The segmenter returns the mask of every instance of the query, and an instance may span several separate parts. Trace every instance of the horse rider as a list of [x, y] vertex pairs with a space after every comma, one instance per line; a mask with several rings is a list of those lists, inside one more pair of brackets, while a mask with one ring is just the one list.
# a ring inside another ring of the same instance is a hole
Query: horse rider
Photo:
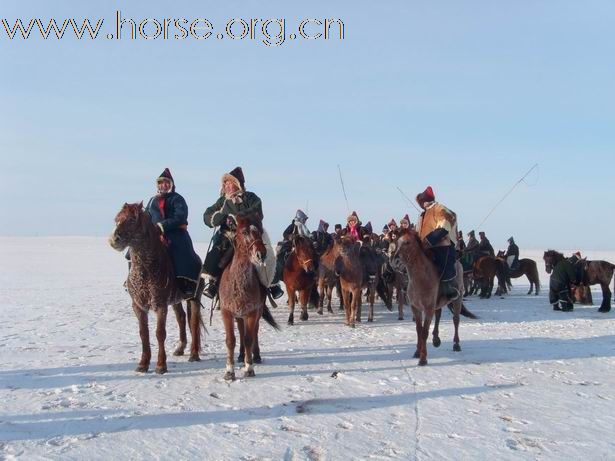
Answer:
[[485, 234], [482, 230], [479, 234], [480, 241], [478, 249], [479, 256], [489, 256], [495, 258], [495, 252], [493, 248]]
[[332, 245], [333, 241], [332, 235], [328, 233], [329, 224], [321, 219], [319, 222], [318, 230], [312, 233], [312, 237], [316, 249], [318, 254], [320, 255], [323, 253]]
[[571, 286], [578, 283], [575, 267], [580, 261], [577, 255], [574, 255], [570, 258], [564, 258], [554, 266], [550, 278], [549, 302], [553, 305], [553, 310], [568, 312], [573, 310], [574, 306], [571, 296]]
[[463, 237], [463, 233], [460, 229], [457, 234], [456, 243], [456, 251], [460, 253], [463, 253], [466, 249], [466, 245]]
[[413, 229], [414, 227], [410, 221], [409, 215], [407, 214], [402, 218], [400, 220], [400, 226], [399, 226], [401, 230]]
[[[263, 219], [262, 204], [261, 200], [256, 194], [245, 189], [245, 179], [241, 167], [237, 167], [230, 172], [223, 175], [221, 179], [222, 186], [218, 200], [204, 212], [203, 218], [205, 225], [211, 228], [220, 227], [213, 235], [209, 251], [203, 265], [203, 272], [209, 277], [209, 282], [204, 291], [205, 296], [213, 299], [217, 294], [220, 278], [224, 268], [230, 261], [229, 255], [232, 251], [232, 243], [226, 233], [234, 228], [234, 217], [239, 216], [247, 217], [253, 216], [261, 220]], [[267, 234], [263, 232], [263, 241], [267, 249], [266, 266], [273, 266], [274, 256], [274, 251], [268, 239]], [[284, 294], [281, 288], [274, 280], [268, 287], [270, 293], [275, 300]]]
[[354, 210], [351, 215], [348, 216], [347, 220], [347, 224], [346, 228], [342, 230], [341, 234], [345, 236], [352, 236], [357, 242], [362, 242], [365, 235], [367, 233], [365, 229], [362, 225], [356, 212]]
[[440, 277], [440, 293], [452, 300], [457, 299], [460, 295], [459, 290], [455, 287], [456, 269], [455, 245], [453, 241], [457, 234], [457, 218], [455, 213], [436, 201], [434, 191], [430, 186], [416, 196], [416, 201], [423, 210], [417, 224], [418, 233], [420, 238], [433, 252], [434, 258]]
[[[187, 229], [188, 225], [188, 208], [185, 200], [176, 190], [174, 180], [169, 169], [165, 168], [156, 181], [157, 189], [156, 195], [151, 198], [146, 206], [146, 210], [150, 216], [152, 222], [161, 232], [160, 239], [167, 248], [173, 264], [177, 286], [188, 299], [194, 296], [197, 289], [201, 267], [201, 260], [194, 250], [192, 241]], [[130, 259], [129, 253], [125, 256]]]
[[519, 262], [519, 249], [515, 242], [513, 237], [511, 236], [508, 240], [509, 245], [507, 250], [504, 256], [505, 256], [506, 261], [508, 268], [512, 271], [516, 270]]
[[285, 262], [292, 250], [292, 238], [297, 235], [305, 237], [311, 240], [312, 236], [306, 225], [308, 217], [301, 209], [298, 209], [295, 216], [292, 221], [283, 232], [283, 240], [277, 244], [276, 269], [274, 280], [276, 284], [282, 279]]
[[343, 228], [341, 224], [335, 224], [334, 229], [334, 233], [330, 235], [332, 235], [332, 237], [340, 237], [342, 234]]

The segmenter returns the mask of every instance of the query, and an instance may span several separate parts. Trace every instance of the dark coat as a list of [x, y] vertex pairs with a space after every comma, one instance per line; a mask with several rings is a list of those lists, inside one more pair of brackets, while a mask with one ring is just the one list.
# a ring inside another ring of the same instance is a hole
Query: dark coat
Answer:
[[487, 255], [493, 257], [495, 257], [495, 253], [493, 248], [489, 240], [485, 237], [480, 241], [478, 251], [481, 255]]
[[514, 242], [509, 244], [505, 257], [512, 256], [516, 256], [517, 259], [519, 256], [519, 249], [517, 245]]
[[554, 266], [550, 279], [550, 289], [555, 292], [563, 291], [569, 289], [570, 285], [576, 282], [576, 276], [573, 264], [569, 259], [564, 259]]
[[203, 218], [205, 225], [211, 228], [225, 225], [228, 215], [240, 216], [244, 217], [254, 215], [258, 217], [262, 220], [263, 216], [261, 199], [254, 192], [242, 192], [233, 199], [228, 199], [223, 195], [211, 206], [204, 212]]
[[164, 204], [162, 210], [160, 206], [160, 196], [155, 196], [151, 198], [147, 205], [146, 209], [150, 216], [153, 223], [163, 228], [163, 233], [168, 245], [169, 253], [173, 262], [176, 277], [186, 278], [193, 281], [198, 281], [199, 276], [201, 269], [201, 260], [194, 250], [192, 242], [187, 229], [188, 207], [183, 197], [179, 194], [175, 192], [164, 194]]
[[331, 235], [326, 232], [318, 231], [314, 231], [312, 234], [312, 238], [315, 243], [315, 247], [318, 253], [321, 254], [333, 244], [333, 239]]

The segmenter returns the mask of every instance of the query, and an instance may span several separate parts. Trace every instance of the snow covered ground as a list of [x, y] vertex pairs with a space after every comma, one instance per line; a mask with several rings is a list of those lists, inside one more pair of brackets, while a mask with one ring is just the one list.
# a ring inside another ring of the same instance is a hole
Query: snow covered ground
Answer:
[[[215, 313], [200, 364], [169, 354], [178, 336], [173, 314], [168, 317], [169, 374], [163, 375], [134, 373], [140, 350], [137, 325], [122, 285], [127, 263], [100, 238], [0, 238], [0, 450], [0, 459], [272, 459], [276, 460], [367, 459], [615, 459], [615, 312], [599, 314], [596, 306], [576, 307], [571, 313], [553, 312], [547, 298], [548, 281], [539, 251], [521, 253], [539, 261], [543, 290], [539, 297], [526, 295], [528, 280], [517, 280], [512, 294], [504, 299], [468, 300], [467, 307], [480, 316], [479, 320], [462, 319], [460, 331], [462, 352], [453, 353], [451, 313], [443, 313], [440, 349], [429, 346], [429, 366], [419, 368], [413, 354], [417, 335], [409, 311], [402, 322], [379, 303], [374, 324], [362, 323], [354, 331], [344, 326], [341, 313], [318, 315], [310, 310], [310, 320], [286, 327], [287, 310], [284, 303], [272, 313], [284, 327], [279, 334], [263, 323], [261, 341], [264, 363], [256, 367], [256, 378], [227, 383], [223, 380], [225, 357], [224, 337], [219, 314]], [[586, 252], [592, 258], [615, 260], [615, 252]], [[599, 288], [593, 292], [595, 304], [601, 302]], [[207, 246], [199, 244], [198, 251], [203, 255]]]

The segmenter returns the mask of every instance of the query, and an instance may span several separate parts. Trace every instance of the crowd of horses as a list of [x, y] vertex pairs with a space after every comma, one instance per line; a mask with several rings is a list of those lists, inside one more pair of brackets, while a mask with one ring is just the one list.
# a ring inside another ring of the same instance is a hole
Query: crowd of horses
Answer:
[[[333, 293], [337, 290], [346, 325], [354, 328], [362, 319], [362, 300], [364, 296], [368, 305], [367, 322], [373, 322], [376, 296], [380, 297], [389, 311], [393, 311], [393, 299], [397, 304], [398, 320], [404, 320], [404, 306], [410, 306], [416, 326], [417, 344], [415, 355], [421, 365], [427, 365], [427, 341], [432, 320], [435, 316], [432, 344], [436, 347], [440, 346], [439, 325], [442, 307], [448, 306], [453, 315], [454, 332], [453, 349], [460, 352], [459, 326], [460, 315], [476, 318], [464, 305], [462, 295], [452, 301], [439, 293], [439, 275], [428, 249], [424, 248], [416, 232], [410, 229], [397, 229], [386, 236], [387, 245], [383, 245], [383, 236], [376, 234], [367, 235], [360, 243], [350, 236], [336, 235], [324, 248], [307, 236], [292, 236], [292, 250], [285, 262], [283, 276], [289, 307], [288, 325], [293, 325], [296, 304], [301, 308], [301, 320], [309, 320], [308, 306], [312, 306], [322, 316], [325, 304], [331, 314]], [[157, 316], [156, 336], [158, 343], [157, 373], [165, 373], [167, 369], [165, 348], [167, 311], [169, 305], [173, 306], [179, 328], [179, 344], [173, 355], [183, 355], [187, 346], [186, 325], [192, 336], [189, 361], [200, 360], [201, 338], [205, 330], [201, 308], [202, 283], [187, 303], [187, 316], [183, 309], [181, 292], [176, 285], [170, 256], [160, 240], [159, 232], [143, 209], [142, 203], [124, 205], [115, 218], [116, 226], [109, 240], [111, 246], [120, 252], [130, 247], [132, 264], [126, 284], [139, 325], [143, 353], [136, 371], [147, 372], [151, 358], [147, 313], [150, 308]], [[260, 281], [256, 268], [265, 264], [266, 247], [263, 241], [263, 230], [259, 218], [237, 218], [236, 228], [230, 236], [235, 254], [220, 279], [219, 305], [225, 329], [227, 353], [225, 380], [235, 380], [235, 323], [240, 337], [240, 350], [238, 361], [244, 363], [244, 377], [254, 376], [253, 364], [261, 362], [258, 334], [261, 317], [274, 328], [279, 329], [267, 305], [267, 290]], [[460, 261], [456, 262], [457, 272], [456, 287], [465, 297], [478, 293], [482, 299], [490, 297], [494, 287], [494, 279], [498, 280], [497, 293], [501, 295], [510, 290], [510, 278], [527, 277], [530, 283], [530, 292], [539, 295], [540, 283], [536, 263], [530, 259], [521, 259], [515, 270], [506, 270], [504, 257], [500, 253], [497, 257], [481, 256], [464, 269]], [[601, 282], [609, 310], [610, 300], [608, 270], [604, 270], [604, 265], [587, 262], [585, 285]], [[275, 302], [269, 297], [270, 303], [275, 307]]]

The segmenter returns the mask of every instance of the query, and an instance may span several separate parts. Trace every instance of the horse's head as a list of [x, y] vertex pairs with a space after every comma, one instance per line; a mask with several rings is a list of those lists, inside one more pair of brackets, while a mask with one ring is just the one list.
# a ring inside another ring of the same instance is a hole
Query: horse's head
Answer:
[[267, 252], [263, 239], [263, 233], [262, 222], [258, 219], [247, 217], [237, 217], [236, 220], [237, 225], [235, 239], [237, 244], [246, 248], [249, 253], [249, 258], [254, 265], [260, 266], [264, 264]]
[[314, 273], [316, 266], [316, 262], [315, 260], [316, 256], [311, 241], [306, 237], [298, 235], [293, 237], [292, 242], [297, 259], [302, 269], [307, 273]]
[[358, 256], [360, 249], [361, 244], [353, 237], [349, 235], [343, 235], [337, 236], [334, 240], [334, 245], [338, 256], [347, 257], [351, 256], [356, 254]]
[[396, 231], [396, 237], [392, 244], [394, 248], [390, 253], [390, 265], [397, 271], [403, 271], [406, 266], [406, 262], [410, 260], [410, 255], [418, 250], [423, 251], [422, 244], [417, 232], [411, 229], [400, 229]]
[[130, 204], [125, 203], [115, 218], [115, 227], [109, 238], [109, 243], [111, 247], [118, 251], [122, 251], [132, 244], [136, 236], [140, 235], [145, 222], [150, 222], [143, 208], [143, 202]]
[[550, 274], [555, 266], [565, 257], [560, 253], [554, 250], [548, 250], [544, 252], [543, 259], [545, 262], [545, 269], [548, 274]]

